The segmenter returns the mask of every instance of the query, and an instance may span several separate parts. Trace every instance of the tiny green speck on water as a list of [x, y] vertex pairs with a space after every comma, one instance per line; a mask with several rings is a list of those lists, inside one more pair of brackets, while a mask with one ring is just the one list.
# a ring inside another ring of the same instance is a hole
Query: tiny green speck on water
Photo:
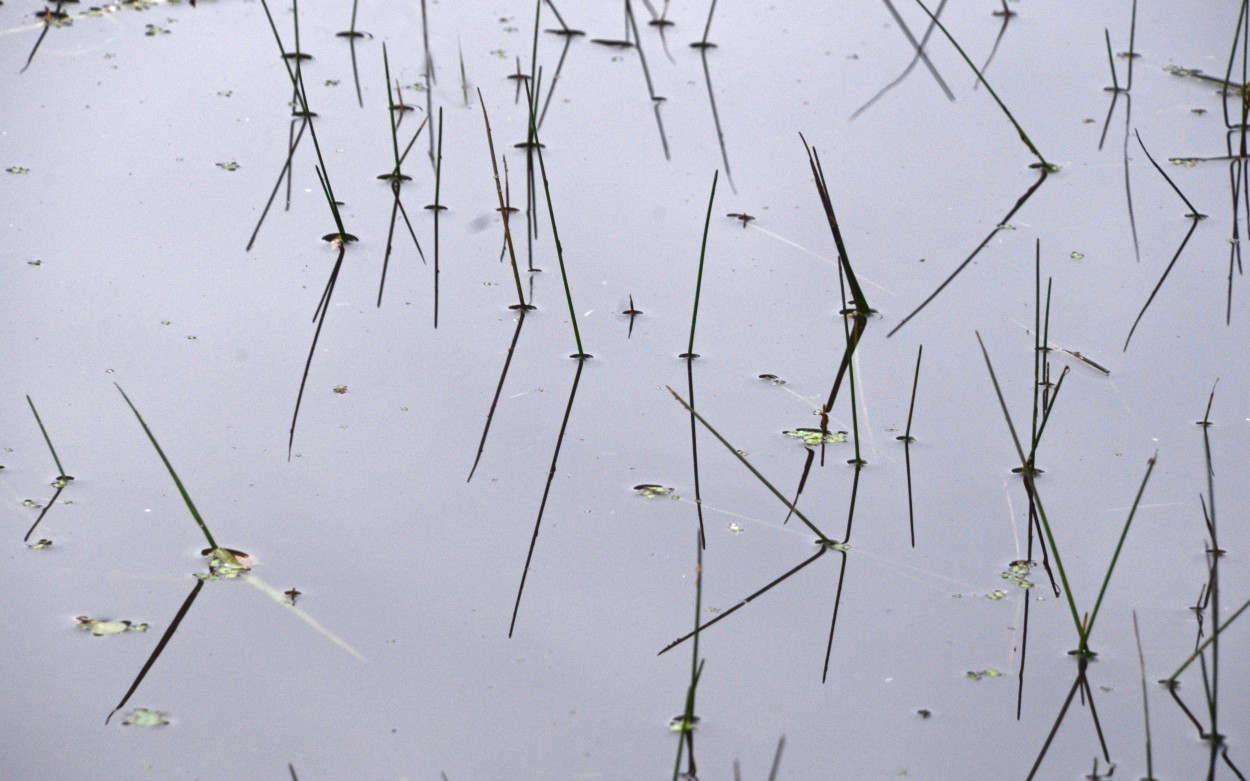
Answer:
[[124, 725], [151, 728], [167, 725], [168, 721], [162, 712], [143, 708], [138, 708], [126, 716], [123, 722]]
[[154, 24], [147, 24], [144, 35], [148, 37], [154, 37], [160, 35], [169, 34], [171, 31]]
[[38, 508], [42, 506], [30, 499], [26, 499], [22, 501], [22, 506], [29, 508]]
[[24, 167], [18, 166], [12, 166], [5, 169], [8, 173], [20, 175], [24, 175], [30, 173], [30, 169]]
[[999, 590], [994, 590], [986, 595], [987, 598], [991, 600], [1000, 600], [1006, 597], [1006, 592]]
[[1072, 251], [1070, 257], [1075, 260], [1080, 260], [1084, 258], [1084, 254], [1078, 251]]
[[1193, 168], [1200, 162], [1195, 158], [1169, 158], [1169, 162], [1175, 165], [1183, 166], [1187, 168]]
[[52, 541], [45, 538], [43, 538], [34, 543], [28, 545], [29, 548], [33, 550], [41, 550], [52, 546]]
[[240, 167], [238, 163], [234, 161], [227, 162], [220, 162], [216, 164], [216, 165], [224, 170], [232, 172], [239, 170]]

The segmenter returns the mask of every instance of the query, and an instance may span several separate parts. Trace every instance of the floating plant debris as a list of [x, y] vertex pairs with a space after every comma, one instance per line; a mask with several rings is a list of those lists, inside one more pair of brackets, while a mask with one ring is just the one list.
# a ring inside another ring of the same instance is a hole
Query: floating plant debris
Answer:
[[24, 175], [30, 173], [30, 169], [20, 166], [12, 166], [5, 169], [8, 173], [19, 175]]
[[160, 35], [170, 34], [171, 31], [154, 24], [149, 23], [145, 27], [145, 31], [144, 35], [148, 37], [154, 37]]
[[28, 544], [28, 548], [35, 550], [41, 550], [52, 546], [53, 542], [50, 540], [45, 538], [39, 540], [34, 543]]
[[692, 716], [688, 718], [683, 714], [679, 714], [671, 719], [668, 725], [669, 730], [681, 733], [690, 732], [697, 728], [700, 718], [697, 716]]
[[673, 489], [656, 484], [642, 484], [634, 486], [634, 490], [638, 491], [644, 498], [651, 499], [660, 496], [667, 496], [672, 494]]
[[783, 431], [785, 435], [799, 439], [809, 446], [817, 446], [823, 444], [838, 444], [847, 442], [847, 432], [843, 431], [833, 432], [824, 432], [820, 429], [812, 428], [796, 428], [798, 429]]
[[126, 620], [92, 619], [84, 615], [75, 617], [80, 629], [90, 632], [93, 636], [100, 637], [121, 634], [127, 632], [146, 632], [149, 627], [148, 623], [136, 623]]
[[1081, 260], [1085, 257], [1083, 253], [1078, 251], [1071, 251], [1070, 257], [1075, 260]]
[[994, 601], [1003, 600], [1006, 596], [1006, 592], [999, 590], [995, 590], [986, 594], [986, 598]]
[[168, 721], [163, 712], [142, 708], [137, 708], [126, 716], [122, 723], [124, 726], [134, 726], [146, 728], [153, 728], [168, 725]]
[[1018, 560], [1012, 562], [1008, 567], [1001, 575], [1003, 579], [1007, 580], [1017, 587], [1025, 589], [1032, 588], [1034, 584], [1029, 579], [1032, 563], [1025, 560]]
[[234, 579], [250, 570], [250, 565], [255, 563], [248, 554], [240, 551], [224, 548], [217, 548], [213, 549], [206, 549], [200, 553], [208, 558], [209, 573], [197, 573], [196, 577], [202, 580]]
[[786, 381], [776, 375], [766, 373], [758, 375], [758, 379], [766, 380], [775, 385], [785, 385]]
[[1175, 165], [1191, 168], [1195, 167], [1200, 161], [1198, 158], [1169, 158], [1169, 162]]
[[997, 668], [990, 668], [980, 671], [969, 671], [965, 674], [967, 678], [978, 681], [984, 678], [996, 678], [1001, 677], [1002, 673]]
[[740, 525], [735, 522], [730, 524], [728, 528], [731, 532], [735, 534], [740, 534], [745, 530]]
[[728, 213], [726, 216], [737, 220], [741, 222], [743, 227], [746, 228], [748, 223], [755, 220], [755, 217], [746, 213]]
[[234, 161], [230, 161], [228, 162], [220, 162], [216, 163], [217, 167], [222, 168], [223, 170], [231, 172], [239, 170], [240, 167], [238, 163]]
[[335, 394], [343, 395], [347, 393], [348, 387], [345, 385], [337, 385], [332, 389]]

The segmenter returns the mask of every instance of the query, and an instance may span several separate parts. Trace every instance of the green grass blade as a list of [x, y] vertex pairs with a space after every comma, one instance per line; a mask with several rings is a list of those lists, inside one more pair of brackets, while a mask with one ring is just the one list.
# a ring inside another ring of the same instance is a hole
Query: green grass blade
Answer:
[[687, 355], [694, 357], [694, 342], [697, 318], [701, 294], [701, 290], [710, 222], [717, 184], [720, 171], [715, 171], [710, 194], [701, 247], [699, 266], [692, 315], [691, 329], [688, 346]]
[[48, 433], [40, 417], [30, 396], [28, 394], [26, 398], [52, 456], [58, 470], [58, 477], [65, 476], [66, 474], [48, 434]]
[[1157, 460], [1157, 455], [1149, 459], [1147, 469], [1131, 508], [1107, 571], [1093, 610], [1090, 615], [1085, 630], [1085, 641], [1087, 644], [1097, 617], [1104, 596], [1108, 587], [1116, 564], [1142, 496]]
[[188, 509], [203, 533], [211, 549], [219, 548], [202, 517], [169, 460], [141, 415], [119, 384], [114, 383], [128, 405], [138, 420], [170, 474]]

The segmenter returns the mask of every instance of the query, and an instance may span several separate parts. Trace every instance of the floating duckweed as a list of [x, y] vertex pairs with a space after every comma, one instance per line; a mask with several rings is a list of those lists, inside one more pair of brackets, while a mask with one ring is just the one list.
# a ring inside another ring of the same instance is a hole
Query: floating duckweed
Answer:
[[1018, 560], [1012, 562], [1007, 569], [1000, 575], [1003, 579], [1007, 580], [1017, 587], [1025, 589], [1032, 588], [1034, 584], [1028, 580], [1031, 568], [1031, 562], [1024, 560]]
[[1195, 158], [1169, 158], [1169, 162], [1175, 165], [1183, 166], [1187, 168], [1193, 168], [1198, 164], [1199, 160]]
[[171, 31], [154, 24], [148, 23], [146, 27], [144, 35], [148, 37], [156, 37], [154, 36], [169, 34]]
[[240, 575], [249, 571], [250, 567], [240, 561], [241, 558], [250, 562], [250, 557], [245, 553], [224, 548], [208, 549], [202, 552], [208, 559], [209, 573], [199, 573], [195, 576], [202, 580], [234, 579]]
[[79, 627], [97, 637], [122, 634], [128, 631], [139, 632], [146, 632], [149, 624], [143, 623], [135, 623], [125, 620], [92, 619], [86, 616], [76, 616]]
[[740, 534], [745, 530], [740, 525], [734, 522], [728, 527], [731, 532], [735, 534]]
[[39, 508], [43, 506], [30, 499], [26, 499], [22, 501], [22, 507], [33, 508]]
[[980, 681], [983, 678], [994, 678], [1001, 677], [1002, 673], [995, 668], [990, 668], [980, 671], [968, 671], [966, 674], [969, 679]]
[[843, 431], [833, 432], [824, 432], [820, 429], [812, 428], [796, 428], [798, 429], [784, 431], [783, 434], [802, 440], [807, 446], [817, 446], [823, 443], [832, 444], [845, 443], [847, 439], [847, 432]]
[[995, 228], [998, 230], [1008, 230], [1013, 231], [1017, 229], [1011, 224], [1009, 223], [1001, 223]]
[[74, 480], [74, 476], [64, 475], [60, 475], [57, 479], [52, 482], [51, 486], [58, 489], [64, 488], [68, 483]]
[[228, 162], [220, 162], [216, 163], [217, 167], [230, 172], [237, 171], [240, 167], [238, 163], [234, 161], [230, 161]]
[[162, 712], [143, 708], [138, 708], [127, 715], [123, 721], [123, 725], [151, 728], [163, 726], [169, 723]]
[[43, 538], [34, 543], [28, 545], [29, 548], [33, 550], [41, 550], [52, 546], [53, 542], [49, 539]]
[[8, 173], [19, 175], [24, 175], [30, 173], [30, 169], [20, 166], [12, 166], [5, 169]]
[[673, 717], [670, 721], [668, 727], [671, 731], [680, 733], [691, 732], [696, 728], [700, 719], [698, 716], [691, 716], [688, 720], [683, 713]]
[[342, 384], [334, 387], [333, 392], [340, 395], [346, 394], [347, 390], [347, 386]]
[[644, 498], [651, 499], [660, 496], [667, 496], [671, 494], [674, 489], [655, 484], [642, 484], [634, 486], [634, 490], [639, 491]]
[[988, 599], [997, 601], [1002, 599], [1006, 597], [1006, 592], [999, 590], [995, 590], [985, 595]]
[[1071, 258], [1075, 260], [1081, 260], [1085, 257], [1083, 253], [1078, 251], [1073, 251], [1070, 255]]

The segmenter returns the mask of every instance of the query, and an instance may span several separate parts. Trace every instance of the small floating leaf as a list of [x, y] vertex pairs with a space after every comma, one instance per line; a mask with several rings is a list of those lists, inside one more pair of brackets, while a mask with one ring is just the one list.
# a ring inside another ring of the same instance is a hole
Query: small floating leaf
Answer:
[[154, 37], [160, 35], [169, 34], [171, 31], [154, 24], [146, 24], [146, 29], [144, 35], [148, 37]]
[[1003, 579], [1007, 580], [1017, 587], [1025, 589], [1032, 588], [1034, 584], [1028, 580], [1031, 568], [1031, 562], [1024, 560], [1018, 560], [1011, 563], [1008, 568], [1000, 575]]
[[983, 678], [996, 678], [1002, 675], [1000, 671], [995, 668], [990, 668], [980, 671], [968, 671], [966, 675], [970, 679], [979, 681]]
[[334, 393], [341, 395], [346, 394], [347, 390], [347, 386], [342, 384], [336, 386], [332, 389]]
[[1198, 164], [1199, 160], [1195, 158], [1169, 158], [1169, 162], [1175, 165], [1183, 166], [1187, 168], [1193, 168]]
[[995, 590], [985, 595], [988, 599], [997, 601], [1002, 599], [1006, 597], [1006, 592], [999, 590]]
[[1073, 251], [1070, 255], [1071, 258], [1075, 260], [1081, 260], [1085, 257], [1083, 253], [1078, 251]]
[[40, 540], [27, 546], [33, 550], [39, 550], [47, 548], [53, 545], [52, 541], [45, 538]]
[[215, 548], [202, 553], [208, 557], [209, 574], [200, 573], [195, 576], [203, 580], [233, 579], [250, 570], [249, 566], [240, 561], [240, 559], [250, 562], [250, 558], [245, 553], [224, 548]]
[[24, 175], [30, 173], [30, 169], [24, 167], [18, 166], [12, 166], [5, 169], [8, 173], [20, 175]]
[[216, 163], [217, 167], [230, 172], [237, 171], [240, 167], [238, 163], [234, 161], [230, 161], [228, 162], [220, 162]]
[[135, 726], [147, 728], [153, 728], [163, 726], [169, 723], [162, 712], [143, 708], [137, 708], [126, 716], [122, 723], [129, 726]]
[[128, 631], [141, 632], [147, 631], [149, 624], [143, 623], [136, 624], [125, 620], [92, 619], [86, 616], [75, 617], [79, 627], [97, 637], [121, 634]]
[[634, 490], [639, 491], [644, 498], [651, 499], [660, 496], [667, 496], [671, 494], [674, 489], [655, 484], [642, 484], [634, 486]]
[[807, 446], [817, 446], [823, 443], [828, 444], [838, 444], [847, 442], [847, 432], [843, 431], [833, 432], [823, 432], [819, 429], [813, 428], [796, 428], [798, 429], [784, 431], [783, 434], [802, 440]]
[[22, 501], [22, 506], [29, 508], [39, 508], [43, 506], [34, 501], [30, 499], [26, 499]]

